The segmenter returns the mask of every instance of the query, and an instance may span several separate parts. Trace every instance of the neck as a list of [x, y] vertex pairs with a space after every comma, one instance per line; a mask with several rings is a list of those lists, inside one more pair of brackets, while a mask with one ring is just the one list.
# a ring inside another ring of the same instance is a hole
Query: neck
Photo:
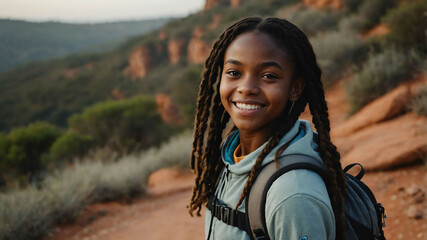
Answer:
[[259, 133], [260, 132], [254, 132], [256, 133], [244, 131], [239, 131], [240, 145], [240, 155], [247, 155], [249, 154], [258, 148], [266, 142], [272, 135], [272, 131]]

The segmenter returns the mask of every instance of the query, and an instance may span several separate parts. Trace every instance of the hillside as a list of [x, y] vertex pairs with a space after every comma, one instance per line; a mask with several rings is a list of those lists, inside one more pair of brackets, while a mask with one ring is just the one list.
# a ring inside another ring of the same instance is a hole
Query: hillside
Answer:
[[98, 52], [110, 49], [127, 38], [149, 32], [164, 25], [169, 19], [151, 19], [145, 20], [116, 22], [92, 24], [74, 24], [55, 22], [39, 22], [41, 23], [4, 19], [0, 19], [0, 53], [0, 72], [10, 69], [18, 65], [31, 61], [48, 59], [56, 57], [60, 57], [80, 51], [93, 52]]
[[[421, 58], [417, 55], [406, 54], [409, 47], [416, 47], [424, 35], [421, 28], [417, 29], [416, 33], [405, 31], [408, 27], [400, 25], [402, 21], [396, 21], [394, 29], [385, 37], [361, 38], [366, 31], [381, 22], [381, 18], [392, 8], [396, 9], [401, 5], [394, 1], [355, 1], [243, 0], [207, 0], [204, 10], [180, 19], [172, 20], [161, 28], [144, 35], [133, 37], [111, 51], [95, 54], [76, 54], [60, 59], [31, 63], [0, 74], [0, 131], [8, 132], [13, 128], [41, 120], [66, 128], [68, 117], [95, 103], [109, 99], [120, 99], [142, 94], [154, 96], [160, 94], [169, 98], [180, 107], [178, 111], [188, 126], [191, 126], [198, 84], [203, 62], [207, 56], [213, 42], [224, 28], [232, 22], [243, 17], [252, 15], [285, 17], [306, 32], [317, 54], [318, 62], [322, 68], [325, 85], [329, 85], [338, 79], [362, 71], [368, 58], [383, 54], [386, 49], [392, 49], [389, 55], [396, 55], [397, 60], [393, 63], [378, 64], [384, 67], [393, 64], [401, 64], [395, 67], [390, 67], [398, 77], [391, 79], [387, 86], [373, 86], [363, 83], [358, 85], [359, 80], [354, 81], [354, 90], [348, 90], [358, 102], [351, 107], [353, 112], [368, 102], [385, 93], [416, 71]], [[368, 86], [369, 93], [364, 97], [360, 97], [364, 91], [363, 86]], [[382, 61], [394, 58], [377, 56]], [[398, 49], [391, 47], [398, 44], [404, 45]], [[415, 41], [407, 36], [415, 34]], [[387, 81], [379, 80], [375, 84]], [[398, 36], [406, 36], [403, 40]]]

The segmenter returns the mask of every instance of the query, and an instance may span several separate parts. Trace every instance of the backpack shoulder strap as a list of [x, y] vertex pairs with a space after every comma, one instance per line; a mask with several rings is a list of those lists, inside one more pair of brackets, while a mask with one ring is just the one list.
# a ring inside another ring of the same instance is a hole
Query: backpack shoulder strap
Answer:
[[267, 231], [265, 217], [265, 205], [267, 193], [274, 181], [279, 177], [289, 171], [297, 169], [307, 169], [315, 172], [321, 176], [324, 180], [328, 178], [327, 170], [324, 164], [313, 158], [305, 155], [293, 154], [295, 155], [289, 155], [279, 158], [280, 165], [277, 170], [273, 161], [263, 167], [259, 172], [249, 192], [249, 195], [246, 199], [246, 211], [247, 221], [252, 239], [261, 240], [263, 239], [268, 240], [269, 238]]

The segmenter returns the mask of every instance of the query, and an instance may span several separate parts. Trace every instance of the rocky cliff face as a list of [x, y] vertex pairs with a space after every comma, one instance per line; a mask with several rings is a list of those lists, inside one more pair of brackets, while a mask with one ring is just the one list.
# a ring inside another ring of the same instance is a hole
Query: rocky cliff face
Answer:
[[182, 54], [184, 49], [185, 41], [183, 40], [170, 40], [168, 44], [168, 55], [170, 63], [172, 63], [173, 64], [178, 62]]
[[232, 8], [236, 8], [240, 6], [244, 1], [247, 1], [245, 0], [230, 0], [230, 4]]
[[341, 2], [341, 0], [303, 0], [303, 3], [307, 6], [311, 7], [322, 8], [329, 7], [337, 9], [342, 7], [343, 6]]
[[220, 3], [222, 2], [226, 2], [228, 0], [206, 0], [205, 3], [204, 10], [207, 10], [212, 8], [216, 6]]
[[205, 3], [204, 10], [207, 10], [212, 8], [220, 4], [221, 3], [227, 3], [233, 8], [239, 7], [243, 2], [247, 1], [249, 0], [206, 0]]
[[157, 106], [158, 111], [160, 114], [164, 122], [173, 125], [179, 125], [183, 123], [183, 120], [179, 113], [179, 109], [178, 107], [167, 94], [156, 94], [155, 98]]
[[195, 28], [193, 32], [193, 36], [188, 45], [187, 52], [187, 58], [188, 62], [193, 63], [201, 63], [208, 57], [210, 49], [210, 45], [201, 39], [201, 38], [203, 34], [203, 30], [200, 28]]
[[129, 63], [128, 67], [124, 70], [125, 75], [130, 76], [133, 81], [137, 78], [141, 78], [145, 77], [148, 72], [152, 67], [152, 59], [150, 54], [150, 50], [146, 47], [139, 47], [132, 52], [129, 58]]

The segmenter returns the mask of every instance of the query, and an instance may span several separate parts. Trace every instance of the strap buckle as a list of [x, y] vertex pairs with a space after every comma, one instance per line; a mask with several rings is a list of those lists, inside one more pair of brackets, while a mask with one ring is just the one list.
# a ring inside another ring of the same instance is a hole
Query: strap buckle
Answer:
[[382, 219], [380, 219], [382, 227], [385, 227], [386, 225], [385, 220], [387, 217], [387, 215], [385, 213], [385, 209], [381, 203], [378, 203], [377, 206], [379, 210], [381, 216], [379, 217]]

